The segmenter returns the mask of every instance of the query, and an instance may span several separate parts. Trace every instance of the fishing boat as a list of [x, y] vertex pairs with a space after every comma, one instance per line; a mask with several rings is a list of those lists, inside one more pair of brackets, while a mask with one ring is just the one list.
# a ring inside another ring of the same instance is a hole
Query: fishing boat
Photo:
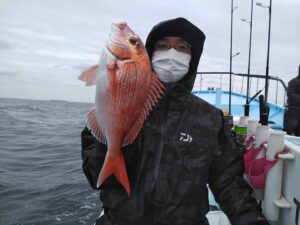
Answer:
[[[265, 75], [241, 74], [233, 74], [233, 77], [236, 81], [233, 90], [229, 90], [229, 84], [224, 76], [230, 74], [223, 72], [199, 72], [193, 91], [193, 94], [222, 109], [225, 114], [229, 114], [233, 116], [233, 132], [235, 127], [244, 126], [246, 133], [244, 133], [246, 141], [252, 139], [252, 143], [248, 142], [248, 154], [254, 149], [262, 146], [262, 151], [252, 158], [251, 162], [251, 170], [248, 175], [245, 171], [245, 178], [254, 189], [253, 196], [261, 203], [264, 215], [271, 224], [289, 225], [296, 224], [300, 224], [299, 218], [300, 204], [300, 178], [297, 172], [300, 171], [300, 137], [291, 136], [286, 134], [283, 130], [283, 120], [285, 111], [287, 87], [283, 81], [277, 77], [269, 76], [270, 81], [269, 84], [270, 89], [269, 98], [271, 100], [263, 104], [269, 108], [267, 119], [264, 123], [261, 120], [263, 113], [260, 93], [264, 90], [265, 86], [261, 80], [265, 79]], [[210, 192], [209, 197], [210, 204], [214, 210], [209, 212], [207, 216], [211, 225], [231, 225], [226, 216], [220, 209]], [[248, 93], [253, 93], [247, 96], [244, 83], [246, 76], [250, 77], [251, 85]], [[245, 103], [250, 104], [249, 116], [245, 116]], [[271, 168], [267, 168], [267, 162], [274, 162]], [[253, 120], [256, 124], [253, 128]]]

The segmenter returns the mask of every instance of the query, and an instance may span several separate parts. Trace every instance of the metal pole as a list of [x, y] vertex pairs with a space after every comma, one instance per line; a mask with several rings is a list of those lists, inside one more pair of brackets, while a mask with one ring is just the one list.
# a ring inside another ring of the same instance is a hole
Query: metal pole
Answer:
[[244, 75], [242, 78], [242, 82], [240, 94], [244, 93], [243, 92], [244, 80]]
[[221, 74], [220, 79], [220, 85], [219, 86], [222, 91], [222, 78], [223, 74]]
[[230, 70], [229, 87], [229, 115], [231, 115], [231, 102], [232, 86], [232, 42], [233, 20], [233, 0], [231, 0], [231, 24], [230, 41]]
[[272, 0], [270, 0], [269, 11], [269, 20], [268, 37], [268, 47], [267, 54], [266, 71], [265, 88], [265, 104], [267, 105], [268, 94], [269, 82], [269, 59], [270, 45], [270, 41], [271, 25], [271, 18], [272, 4]]
[[248, 74], [247, 79], [247, 91], [246, 102], [244, 112], [244, 116], [249, 116], [250, 106], [249, 98], [250, 86], [250, 80], [249, 82], [250, 77], [250, 73], [251, 57], [251, 52], [252, 36], [252, 32], [253, 14], [253, 0], [251, 0], [251, 11], [250, 26], [250, 30], [249, 47], [248, 65], [248, 69], [247, 74]]
[[203, 77], [202, 79], [202, 75], [201, 73], [200, 80], [200, 90], [202, 90], [202, 83]]
[[278, 79], [276, 82], [276, 95], [275, 104], [277, 104], [278, 98]]

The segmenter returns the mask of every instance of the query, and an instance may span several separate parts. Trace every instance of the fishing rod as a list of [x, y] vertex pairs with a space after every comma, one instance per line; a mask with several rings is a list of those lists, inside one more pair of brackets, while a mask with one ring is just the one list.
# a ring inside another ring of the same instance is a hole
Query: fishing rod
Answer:
[[246, 103], [244, 106], [245, 108], [245, 114], [243, 115], [248, 116], [249, 116], [250, 107], [250, 103], [263, 91], [265, 87], [263, 87], [263, 88], [259, 90], [256, 94], [249, 99], [249, 96], [247, 96]]
[[251, 98], [249, 101], [249, 105], [251, 102], [252, 101], [262, 92], [264, 88], [263, 88], [260, 90], [252, 97]]
[[249, 116], [250, 106], [250, 102], [252, 101], [248, 101], [249, 96], [250, 82], [250, 72], [251, 58], [252, 34], [252, 30], [253, 12], [253, 0], [251, 2], [251, 16], [249, 24], [250, 24], [250, 32], [249, 49], [248, 63], [247, 84], [247, 93], [246, 102], [244, 106], [244, 116]]
[[262, 124], [260, 125], [264, 125], [267, 126], [268, 124], [268, 120], [270, 109], [270, 108], [267, 104], [267, 102], [265, 102], [265, 98], [264, 95], [260, 95], [259, 98], [259, 105], [260, 117], [260, 121], [258, 121]]

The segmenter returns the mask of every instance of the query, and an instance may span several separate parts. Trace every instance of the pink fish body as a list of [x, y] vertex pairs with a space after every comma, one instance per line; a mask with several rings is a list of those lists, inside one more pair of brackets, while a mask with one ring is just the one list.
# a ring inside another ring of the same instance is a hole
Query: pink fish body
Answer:
[[163, 93], [164, 87], [152, 70], [150, 62], [144, 45], [139, 37], [129, 28], [125, 22], [112, 25], [111, 33], [101, 56], [99, 64], [88, 69], [81, 74], [79, 79], [86, 82], [86, 86], [96, 84], [95, 108], [88, 113], [87, 118], [87, 124], [94, 136], [101, 142], [107, 144], [108, 149], [105, 160], [99, 175], [97, 186], [99, 187], [104, 181], [108, 177], [113, 174], [122, 185], [130, 196], [131, 191], [122, 151], [122, 147], [132, 143], [138, 135], [149, 112]]

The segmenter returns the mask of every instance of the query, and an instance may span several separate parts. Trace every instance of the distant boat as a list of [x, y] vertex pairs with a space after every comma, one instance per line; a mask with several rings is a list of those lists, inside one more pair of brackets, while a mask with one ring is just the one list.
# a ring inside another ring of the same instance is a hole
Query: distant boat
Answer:
[[68, 103], [68, 101], [64, 100], [49, 100], [50, 102], [59, 103]]

